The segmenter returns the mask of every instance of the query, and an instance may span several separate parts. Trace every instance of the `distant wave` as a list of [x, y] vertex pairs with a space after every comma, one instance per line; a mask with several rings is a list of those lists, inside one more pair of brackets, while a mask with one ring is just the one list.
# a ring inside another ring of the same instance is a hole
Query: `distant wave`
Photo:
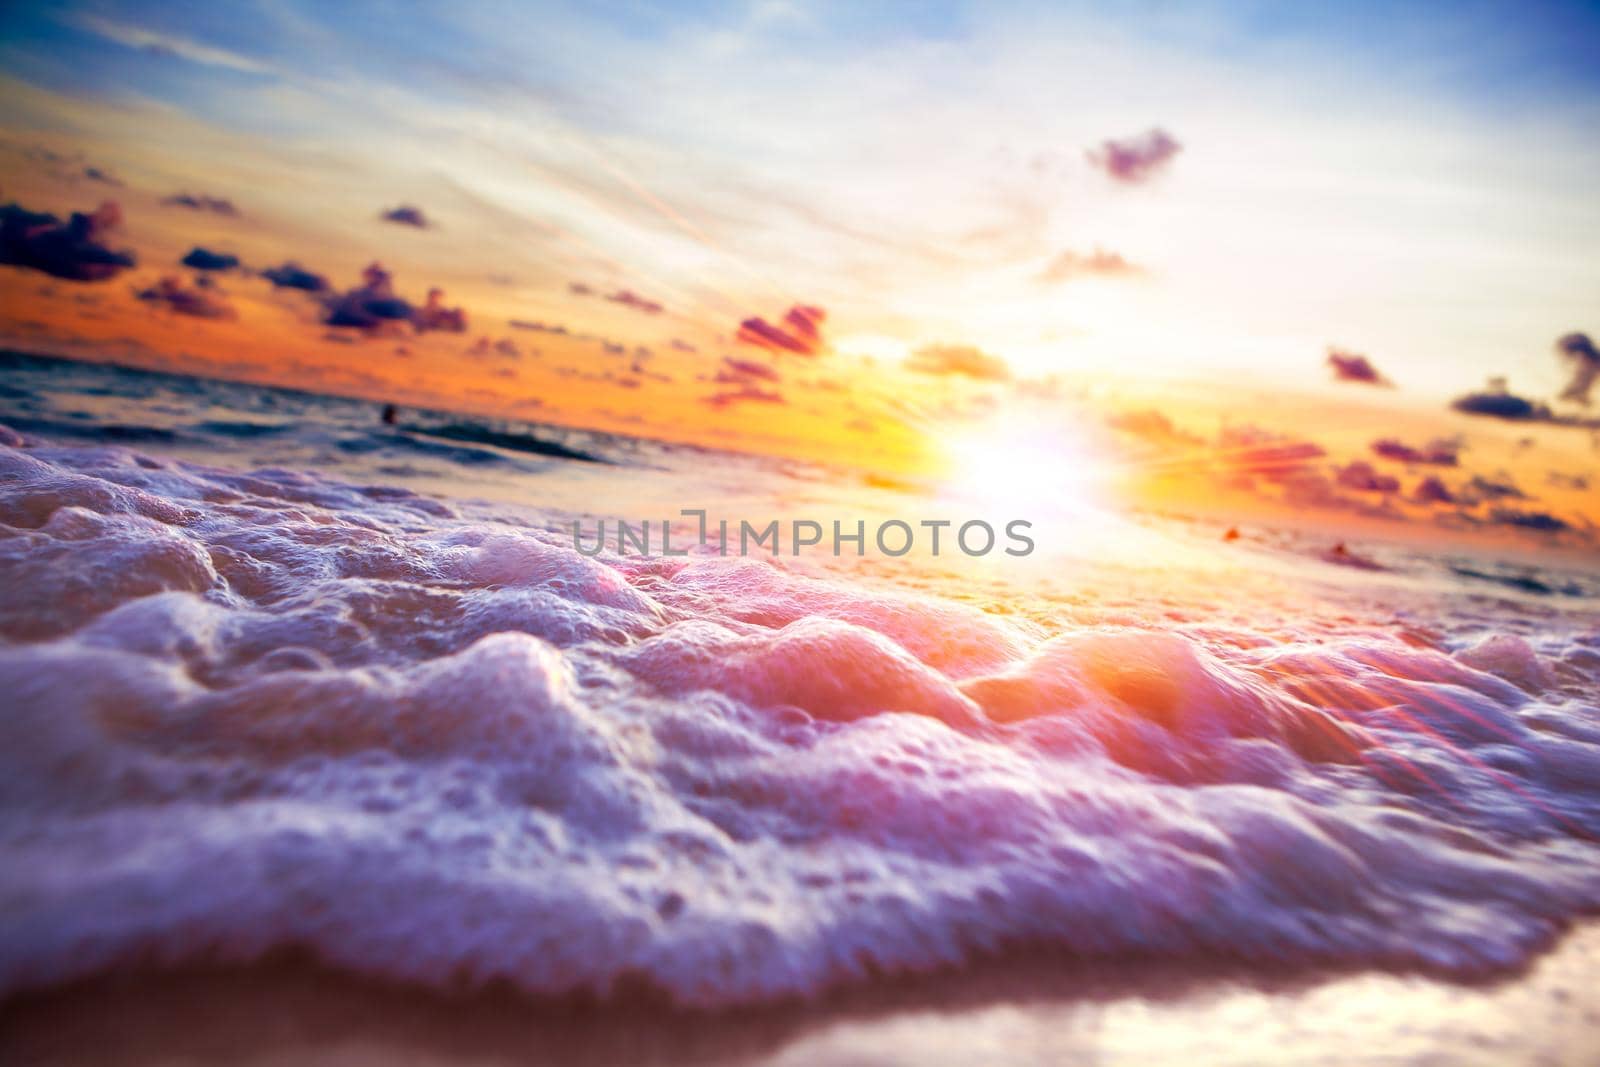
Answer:
[[1548, 622], [1537, 641], [1428, 607], [1428, 638], [1255, 602], [1252, 624], [1110, 617], [1046, 629], [936, 597], [804, 577], [758, 560], [588, 558], [526, 516], [276, 467], [247, 473], [187, 465], [114, 447], [27, 446], [0, 430], [0, 768], [0, 991], [13, 992], [143, 963], [243, 962], [292, 945], [351, 972], [442, 987], [502, 979], [529, 993], [609, 993], [642, 979], [683, 1004], [716, 1006], [808, 994], [875, 975], [943, 968], [1007, 949], [1044, 945], [1084, 956], [1222, 956], [1292, 966], [1360, 964], [1474, 975], [1518, 965], [1600, 900], [1600, 629]]
[[596, 463], [610, 463], [605, 458], [526, 433], [501, 431], [478, 423], [455, 422], [437, 426], [400, 425], [395, 428], [406, 433], [446, 440], [489, 445], [499, 448], [536, 455]]
[[11, 417], [8, 423], [15, 429], [27, 433], [69, 437], [125, 444], [173, 444], [183, 439], [184, 434], [168, 428], [144, 425], [41, 418]]
[[1528, 573], [1500, 573], [1452, 563], [1448, 568], [1457, 575], [1478, 581], [1494, 583], [1521, 592], [1544, 596], [1561, 595], [1578, 597], [1586, 595], [1586, 591], [1573, 581], [1554, 584]]
[[240, 438], [255, 438], [279, 435], [293, 432], [294, 426], [283, 423], [262, 423], [227, 420], [207, 420], [194, 425], [196, 430], [205, 433]]

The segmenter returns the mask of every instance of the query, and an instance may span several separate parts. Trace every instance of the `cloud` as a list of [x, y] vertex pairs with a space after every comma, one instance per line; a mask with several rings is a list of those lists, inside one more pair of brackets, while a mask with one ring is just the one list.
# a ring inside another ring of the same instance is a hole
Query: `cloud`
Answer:
[[1447, 439], [1437, 439], [1420, 448], [1414, 447], [1394, 438], [1384, 438], [1371, 442], [1369, 447], [1374, 454], [1386, 459], [1409, 464], [1455, 467], [1459, 465], [1460, 442]]
[[699, 349], [695, 345], [681, 339], [673, 338], [670, 342], [669, 347], [676, 351], [687, 353], [697, 353]]
[[736, 336], [740, 342], [775, 351], [784, 351], [806, 356], [816, 356], [827, 347], [820, 328], [826, 317], [825, 309], [808, 305], [795, 305], [788, 310], [780, 325], [774, 325], [759, 317], [746, 318], [741, 324]]
[[1559, 395], [1560, 400], [1588, 406], [1591, 402], [1591, 391], [1596, 380], [1600, 375], [1600, 351], [1588, 335], [1580, 332], [1573, 332], [1560, 337], [1556, 343], [1557, 352], [1572, 366], [1572, 377]]
[[96, 35], [129, 48], [180, 59], [199, 64], [253, 74], [268, 74], [274, 72], [268, 65], [237, 53], [207, 45], [180, 36], [156, 32], [86, 13], [75, 13], [69, 17], [73, 24]]
[[[601, 297], [606, 301], [618, 304], [649, 315], [658, 315], [666, 310], [660, 302], [649, 299], [629, 289], [619, 289]], [[574, 281], [569, 283], [568, 289], [571, 294], [584, 297], [591, 297], [599, 295], [594, 287], [584, 282]]]
[[1358, 460], [1341, 467], [1335, 467], [1335, 480], [1337, 485], [1343, 488], [1361, 492], [1370, 492], [1388, 494], [1398, 492], [1400, 487], [1398, 479], [1390, 475], [1380, 474], [1369, 462]]
[[1238, 472], [1259, 474], [1269, 480], [1284, 480], [1296, 471], [1309, 469], [1314, 462], [1326, 456], [1324, 448], [1313, 441], [1296, 439], [1248, 425], [1230, 425], [1223, 428], [1219, 435], [1218, 445], [1222, 458], [1229, 467]]
[[603, 298], [608, 301], [622, 305], [644, 313], [653, 315], [662, 313], [665, 309], [659, 302], [647, 299], [629, 290], [624, 289], [617, 291]]
[[1056, 284], [1081, 277], [1141, 277], [1145, 272], [1143, 268], [1130, 262], [1120, 254], [1097, 247], [1087, 255], [1070, 250], [1059, 253], [1037, 276], [1037, 281], [1044, 284]]
[[1505, 377], [1492, 377], [1482, 391], [1465, 394], [1451, 402], [1452, 409], [1463, 414], [1494, 418], [1515, 422], [1532, 422], [1590, 430], [1600, 430], [1600, 418], [1587, 418], [1553, 412], [1547, 404], [1510, 393]]
[[1457, 498], [1439, 477], [1430, 475], [1420, 481], [1413, 492], [1412, 499], [1415, 503], [1426, 505], [1448, 505], [1458, 503]]
[[1549, 421], [1553, 417], [1547, 405], [1509, 393], [1505, 377], [1496, 377], [1490, 379], [1484, 391], [1463, 395], [1452, 402], [1451, 407], [1459, 412], [1496, 418], [1511, 421]]
[[240, 213], [236, 206], [230, 200], [203, 194], [194, 194], [183, 192], [166, 198], [161, 202], [165, 205], [184, 208], [195, 211], [205, 212], [227, 217], [238, 217]]
[[276, 288], [288, 288], [314, 293], [322, 293], [331, 289], [326, 277], [301, 268], [296, 262], [291, 260], [277, 267], [272, 267], [261, 271], [261, 276], [269, 281]]
[[465, 354], [474, 358], [496, 357], [507, 360], [521, 360], [523, 352], [511, 338], [503, 337], [498, 339], [482, 336], [467, 349]]
[[443, 305], [443, 291], [437, 288], [430, 289], [425, 306], [415, 307], [395, 292], [392, 277], [379, 263], [373, 263], [364, 270], [362, 284], [343, 293], [332, 295], [325, 300], [326, 314], [323, 322], [329, 326], [358, 329], [371, 333], [408, 323], [418, 333], [428, 331], [465, 332], [467, 325], [466, 312], [460, 308], [448, 308]]
[[560, 335], [566, 335], [570, 332], [565, 325], [543, 323], [538, 321], [522, 320], [513, 319], [507, 324], [512, 328], [525, 331], [538, 332]]
[[1490, 478], [1477, 473], [1461, 488], [1460, 495], [1462, 500], [1470, 505], [1485, 501], [1516, 500], [1526, 500], [1531, 498], [1508, 476], [1503, 473]]
[[416, 309], [411, 319], [413, 327], [419, 332], [433, 331], [456, 332], [466, 332], [466, 315], [464, 309], [458, 307], [452, 308], [444, 306], [444, 292], [441, 288], [435, 287], [429, 290], [425, 304], [420, 308]]
[[962, 345], [929, 345], [916, 350], [904, 363], [905, 369], [918, 373], [937, 376], [960, 375], [979, 381], [1003, 382], [1012, 379], [1010, 368], [1002, 358], [986, 353], [974, 346]]
[[1538, 532], [1559, 533], [1572, 529], [1571, 524], [1564, 520], [1547, 512], [1506, 508], [1497, 508], [1490, 513], [1489, 522]]
[[138, 292], [137, 297], [142, 301], [162, 306], [178, 314], [207, 319], [231, 319], [237, 316], [220, 288], [208, 276], [198, 275], [192, 285], [186, 285], [176, 276], [165, 276], [152, 286]]
[[195, 246], [179, 261], [183, 266], [202, 271], [222, 271], [234, 269], [241, 265], [237, 256], [213, 251], [200, 246]]
[[108, 280], [137, 263], [132, 252], [113, 250], [103, 243], [107, 235], [121, 227], [122, 213], [115, 201], [106, 201], [93, 213], [74, 212], [65, 224], [52, 214], [34, 212], [13, 203], [0, 207], [0, 263], [29, 268], [63, 279], [88, 282]]
[[1326, 363], [1332, 368], [1335, 378], [1340, 381], [1381, 386], [1392, 386], [1392, 382], [1379, 372], [1366, 356], [1334, 348], [1329, 348]]
[[430, 228], [434, 225], [426, 216], [423, 210], [419, 207], [407, 204], [402, 204], [384, 211], [380, 214], [380, 218], [388, 222], [420, 229]]
[[1591, 484], [1590, 476], [1583, 474], [1572, 474], [1556, 471], [1548, 471], [1546, 477], [1547, 483], [1557, 488], [1579, 491], [1585, 491], [1589, 489]]
[[324, 321], [328, 326], [375, 330], [387, 323], [409, 322], [413, 312], [411, 304], [394, 293], [391, 276], [378, 263], [372, 263], [363, 273], [363, 284], [330, 298], [327, 304], [327, 314]]
[[82, 171], [83, 177], [91, 181], [115, 187], [121, 187], [125, 184], [112, 173], [103, 168], [95, 166], [85, 166]]
[[1121, 412], [1106, 418], [1107, 425], [1114, 429], [1131, 435], [1147, 442], [1167, 448], [1189, 449], [1204, 446], [1205, 440], [1201, 437], [1177, 427], [1165, 413], [1152, 409]]
[[786, 400], [778, 390], [766, 390], [754, 385], [746, 385], [741, 388], [717, 393], [702, 398], [701, 402], [712, 408], [721, 409], [742, 403], [773, 404], [777, 405], [786, 404]]
[[1182, 149], [1182, 144], [1161, 128], [1153, 128], [1140, 135], [1122, 139], [1109, 139], [1102, 142], [1098, 149], [1088, 151], [1086, 155], [1091, 164], [1104, 171], [1114, 180], [1126, 184], [1142, 183], [1169, 166], [1172, 160]]
[[713, 381], [719, 384], [748, 385], [758, 381], [777, 382], [781, 377], [777, 369], [770, 365], [748, 360], [725, 356]]

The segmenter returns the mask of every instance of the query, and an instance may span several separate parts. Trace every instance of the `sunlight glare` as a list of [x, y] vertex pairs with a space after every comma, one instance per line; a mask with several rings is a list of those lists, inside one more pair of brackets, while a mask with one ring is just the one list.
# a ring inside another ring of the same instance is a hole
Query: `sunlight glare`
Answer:
[[992, 418], [981, 425], [951, 438], [946, 450], [947, 474], [945, 494], [980, 513], [998, 516], [1022, 516], [1043, 519], [1083, 514], [1094, 509], [1097, 484], [1105, 478], [1104, 462], [1083, 439], [1063, 423], [1059, 413], [1051, 417], [1040, 411], [1009, 412]]

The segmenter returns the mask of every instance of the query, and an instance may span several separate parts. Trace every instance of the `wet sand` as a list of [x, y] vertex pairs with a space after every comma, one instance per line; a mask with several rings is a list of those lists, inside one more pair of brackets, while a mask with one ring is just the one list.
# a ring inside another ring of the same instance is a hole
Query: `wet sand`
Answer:
[[885, 982], [836, 994], [823, 1002], [713, 1015], [675, 1012], [642, 1000], [629, 1006], [533, 1002], [501, 989], [449, 996], [367, 983], [291, 961], [243, 969], [121, 975], [13, 1000], [0, 1013], [0, 1060], [10, 1064], [153, 1065], [225, 1062], [258, 1065], [614, 1064], [845, 1065], [888, 1064], [1248, 1064], [1496, 1064], [1582, 1065], [1600, 1063], [1600, 925], [1577, 930], [1523, 973], [1472, 985], [1370, 972], [1320, 976], [1265, 976], [1227, 968], [1084, 964], [1038, 959], [998, 961], [945, 977]]

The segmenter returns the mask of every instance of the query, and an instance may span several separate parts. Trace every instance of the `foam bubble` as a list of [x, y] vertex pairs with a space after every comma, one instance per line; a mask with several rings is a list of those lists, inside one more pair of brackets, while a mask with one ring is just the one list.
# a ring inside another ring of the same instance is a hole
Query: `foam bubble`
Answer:
[[503, 978], [532, 993], [607, 992], [642, 976], [686, 1004], [721, 1005], [816, 991], [873, 974], [958, 964], [978, 953], [1042, 944], [1076, 952], [1428, 967], [1465, 975], [1518, 963], [1600, 899], [1600, 759], [1594, 631], [1547, 622], [1537, 638], [1488, 631], [1466, 614], [1438, 618], [1425, 641], [1412, 624], [1305, 622], [1291, 607], [1259, 599], [1214, 622], [1173, 594], [1155, 611], [1073, 604], [1071, 624], [1018, 623], [933, 594], [803, 576], [766, 561], [587, 559], [554, 529], [555, 517], [452, 503], [280, 469], [241, 473], [154, 460], [117, 448], [26, 448], [0, 434], [0, 693], [0, 990], [9, 992], [139, 963], [244, 960], [293, 944], [350, 971], [441, 986]]

